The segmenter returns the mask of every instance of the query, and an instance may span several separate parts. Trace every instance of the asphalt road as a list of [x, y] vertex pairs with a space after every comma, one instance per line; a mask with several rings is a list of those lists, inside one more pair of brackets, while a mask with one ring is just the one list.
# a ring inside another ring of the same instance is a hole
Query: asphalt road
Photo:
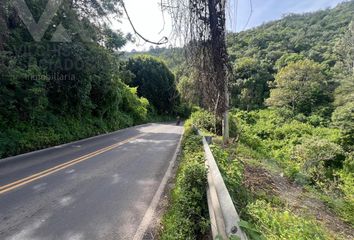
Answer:
[[158, 190], [170, 165], [181, 137], [183, 128], [172, 124], [148, 124], [85, 140], [7, 159], [0, 160], [0, 239], [9, 240], [33, 240], [70, 239], [75, 240], [106, 239], [133, 239]]

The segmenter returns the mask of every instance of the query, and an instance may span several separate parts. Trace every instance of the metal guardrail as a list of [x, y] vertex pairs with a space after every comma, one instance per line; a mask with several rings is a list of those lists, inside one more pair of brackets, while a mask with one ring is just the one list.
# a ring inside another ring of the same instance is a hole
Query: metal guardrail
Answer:
[[[214, 240], [218, 236], [219, 236], [226, 240], [227, 239], [232, 236], [238, 237], [242, 240], [248, 240], [247, 236], [242, 230], [239, 225], [240, 219], [238, 214], [235, 208], [229, 193], [224, 182], [208, 143], [203, 135], [203, 146], [205, 151], [206, 165], [208, 169], [208, 190], [207, 188], [208, 205], [211, 223], [212, 235]], [[198, 133], [200, 135], [199, 130]]]

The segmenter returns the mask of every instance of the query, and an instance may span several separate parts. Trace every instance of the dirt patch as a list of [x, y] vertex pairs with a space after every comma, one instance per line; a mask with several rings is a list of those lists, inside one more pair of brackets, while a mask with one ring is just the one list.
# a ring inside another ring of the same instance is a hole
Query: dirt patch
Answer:
[[247, 189], [248, 190], [254, 193], [258, 193], [261, 192], [265, 193], [268, 195], [278, 195], [278, 190], [271, 174], [265, 169], [256, 166], [246, 165], [245, 164], [244, 175], [243, 184]]
[[259, 166], [246, 165], [244, 175], [244, 184], [247, 188], [249, 190], [253, 192], [263, 192], [269, 195], [276, 195], [295, 213], [302, 216], [310, 216], [320, 221], [333, 236], [340, 236], [346, 239], [354, 239], [354, 229], [349, 225], [343, 221], [333, 212], [326, 206], [324, 202], [314, 196], [310, 196], [302, 187], [291, 182], [285, 177], [278, 173], [272, 173], [265, 169]]

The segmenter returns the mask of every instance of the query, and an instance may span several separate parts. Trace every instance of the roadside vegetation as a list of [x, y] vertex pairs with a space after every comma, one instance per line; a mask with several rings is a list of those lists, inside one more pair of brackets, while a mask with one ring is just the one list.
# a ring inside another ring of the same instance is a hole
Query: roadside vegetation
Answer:
[[[334, 8], [313, 13], [287, 16], [281, 20], [272, 22], [251, 30], [228, 35], [228, 47], [234, 74], [230, 80], [231, 92], [230, 131], [231, 141], [225, 146], [216, 132], [219, 127], [212, 111], [200, 110], [193, 112], [190, 119], [203, 133], [214, 136], [213, 152], [235, 205], [241, 216], [241, 225], [251, 239], [354, 239], [354, 233], [354, 148], [353, 67], [354, 51], [353, 47], [354, 25], [351, 12], [354, 8], [354, 1], [349, 1]], [[177, 81], [182, 100], [192, 105], [200, 105], [200, 94], [193, 72], [181, 72]]]
[[[207, 176], [201, 139], [192, 128], [192, 123], [206, 134], [214, 136], [213, 152], [235, 205], [242, 218], [241, 225], [251, 239], [297, 240], [330, 239], [354, 239], [354, 41], [354, 1], [345, 2], [334, 8], [306, 14], [293, 14], [250, 30], [226, 34], [231, 73], [229, 78], [230, 104], [230, 144], [223, 144], [220, 138], [220, 110], [217, 122], [216, 115], [222, 84], [215, 84], [226, 79], [225, 65], [220, 68], [225, 74], [218, 80], [212, 69], [201, 64], [205, 72], [197, 71], [183, 59], [183, 49], [151, 48], [149, 52], [124, 54], [119, 52], [133, 37], [111, 29], [102, 20], [113, 14], [122, 12], [121, 1], [114, 0], [100, 6], [93, 1], [64, 1], [39, 43], [35, 41], [9, 0], [4, 0], [0, 8], [0, 60], [0, 158], [72, 141], [151, 121], [169, 119], [173, 116], [190, 117], [186, 122], [180, 164], [170, 198], [170, 204], [162, 220], [160, 239], [167, 240], [203, 239], [210, 229], [206, 196]], [[48, 1], [44, 0], [26, 1], [35, 19], [39, 19]], [[53, 39], [59, 25], [69, 34], [60, 36], [68, 39]], [[221, 87], [215, 95], [216, 86]], [[194, 106], [204, 107], [207, 111]], [[221, 60], [228, 59], [223, 55]]]
[[162, 223], [160, 239], [164, 240], [187, 239], [185, 240], [200, 238], [205, 235], [210, 231], [206, 191], [207, 183], [207, 172], [204, 161], [204, 152], [201, 138], [192, 127], [192, 122], [188, 120], [185, 124], [185, 131], [182, 144], [182, 149], [179, 167], [177, 172], [175, 185], [172, 190], [170, 196], [170, 204], [162, 220]]
[[[64, 2], [42, 39], [36, 43], [10, 1], [5, 1], [1, 4], [0, 66], [0, 158], [18, 154], [96, 135], [147, 122], [170, 119], [184, 109], [179, 107], [179, 96], [176, 90], [176, 84], [174, 75], [161, 60], [151, 57], [138, 57], [128, 60], [124, 59], [119, 51], [132, 39], [130, 35], [124, 35], [119, 31], [114, 31], [100, 21], [109, 14], [121, 12], [121, 6], [118, 2], [105, 5], [103, 9], [91, 2], [86, 4]], [[35, 19], [39, 19], [48, 1], [26, 2]], [[57, 26], [63, 26], [68, 35], [59, 35], [68, 39], [53, 40]]]
[[353, 156], [344, 152], [340, 144], [341, 135], [338, 129], [320, 126], [315, 127], [302, 118], [300, 121], [292, 117], [287, 116], [275, 109], [258, 110], [249, 112], [235, 109], [230, 116], [237, 124], [237, 128], [233, 128], [233, 142], [226, 146], [222, 144], [221, 138], [212, 133], [214, 123], [212, 114], [204, 111], [200, 111], [192, 114], [192, 121], [207, 134], [213, 134], [215, 138], [212, 150], [229, 191], [236, 207], [241, 216], [241, 225], [251, 239], [351, 239], [354, 235], [353, 206], [353, 171], [349, 170]]

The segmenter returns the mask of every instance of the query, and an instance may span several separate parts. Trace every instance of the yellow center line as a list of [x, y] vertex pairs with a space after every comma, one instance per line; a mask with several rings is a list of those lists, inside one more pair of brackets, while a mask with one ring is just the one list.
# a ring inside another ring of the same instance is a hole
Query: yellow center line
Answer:
[[0, 187], [0, 194], [2, 194], [29, 183], [59, 171], [91, 158], [125, 144], [140, 137], [147, 134], [143, 133], [131, 138], [127, 139], [123, 141], [109, 146], [95, 151], [86, 155], [79, 157], [64, 163], [48, 169], [35, 174], [29, 176], [11, 183]]

